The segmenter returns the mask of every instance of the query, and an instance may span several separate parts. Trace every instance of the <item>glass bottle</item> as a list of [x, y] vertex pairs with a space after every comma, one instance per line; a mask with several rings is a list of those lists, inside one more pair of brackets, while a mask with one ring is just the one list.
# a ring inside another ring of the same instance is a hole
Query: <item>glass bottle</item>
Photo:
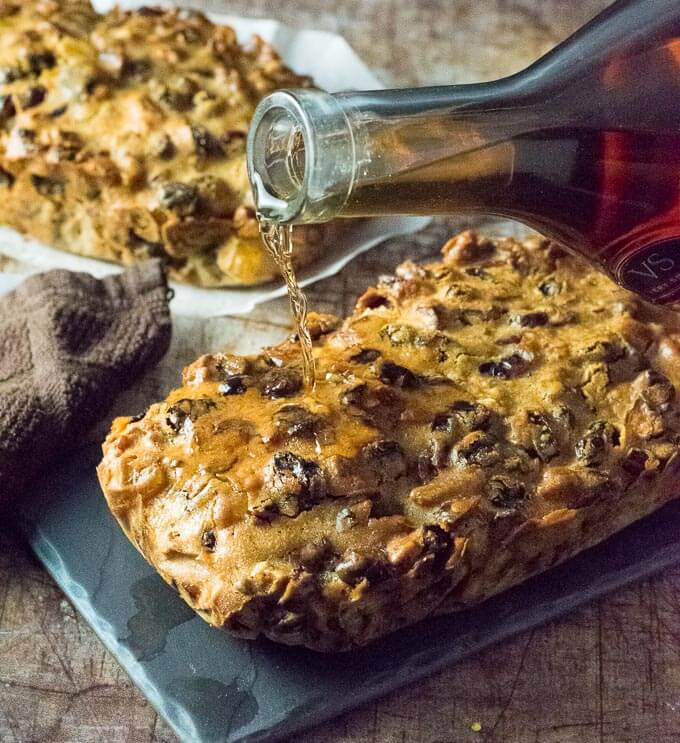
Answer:
[[659, 304], [680, 302], [680, 2], [676, 0], [619, 0], [555, 49], [518, 74], [485, 84], [330, 94], [314, 89], [279, 91], [263, 99], [255, 113], [248, 139], [248, 168], [258, 211], [268, 221], [291, 224], [321, 222], [337, 218], [395, 214], [450, 214], [458, 212], [491, 214], [521, 221], [599, 263], [615, 280]]

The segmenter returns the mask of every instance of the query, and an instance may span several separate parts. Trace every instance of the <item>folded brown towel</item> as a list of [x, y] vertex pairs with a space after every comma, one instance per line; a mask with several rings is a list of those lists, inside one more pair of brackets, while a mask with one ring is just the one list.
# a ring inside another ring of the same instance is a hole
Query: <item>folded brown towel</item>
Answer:
[[168, 348], [171, 332], [166, 282], [159, 261], [150, 261], [118, 275], [98, 280], [87, 274], [56, 270], [29, 277], [15, 290], [0, 298], [0, 506], [7, 504], [25, 483], [52, 462], [107, 411], [117, 393], [130, 384], [143, 369], [159, 359]]

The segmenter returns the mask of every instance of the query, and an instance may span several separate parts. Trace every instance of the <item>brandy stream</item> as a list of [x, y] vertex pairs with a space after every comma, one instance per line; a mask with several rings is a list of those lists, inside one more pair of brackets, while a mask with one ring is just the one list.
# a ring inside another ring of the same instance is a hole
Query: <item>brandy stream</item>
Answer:
[[293, 226], [289, 224], [280, 224], [271, 222], [258, 216], [260, 232], [263, 243], [274, 259], [285, 281], [301, 352], [304, 384], [307, 389], [313, 388], [315, 380], [315, 369], [311, 338], [307, 324], [307, 300], [299, 285], [296, 277], [292, 259], [293, 237]]

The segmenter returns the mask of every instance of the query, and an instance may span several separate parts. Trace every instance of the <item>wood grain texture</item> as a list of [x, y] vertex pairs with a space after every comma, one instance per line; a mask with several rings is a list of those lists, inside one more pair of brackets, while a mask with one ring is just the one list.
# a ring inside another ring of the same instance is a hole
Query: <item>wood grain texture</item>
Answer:
[[[501, 644], [462, 663], [297, 737], [309, 743], [653, 743], [680, 742], [680, 567], [625, 590], [562, 619]], [[175, 738], [14, 533], [10, 516], [0, 523], [0, 740], [21, 743], [134, 743], [146, 741], [169, 743]], [[321, 0], [275, 3], [262, 0], [211, 3], [242, 15], [277, 17], [293, 26], [325, 29], [341, 33], [387, 83], [406, 85], [488, 79], [517, 71], [608, 4], [605, 0], [582, 0], [577, 4], [553, 0]], [[206, 321], [178, 320], [170, 353], [134, 390], [123, 394], [116, 405], [116, 412], [138, 412], [150, 400], [162, 397], [178, 380], [178, 369], [203, 351], [225, 348], [244, 353], [280, 339], [290, 329], [286, 300], [277, 300], [243, 318], [223, 318]], [[313, 287], [309, 299], [314, 309], [344, 314], [365, 287], [407, 256], [432, 257], [449, 232], [467, 224], [452, 220], [435, 224], [416, 239], [396, 239], [357, 259], [344, 272]], [[107, 422], [90, 435], [100, 439]], [[478, 721], [481, 732], [470, 729]]]

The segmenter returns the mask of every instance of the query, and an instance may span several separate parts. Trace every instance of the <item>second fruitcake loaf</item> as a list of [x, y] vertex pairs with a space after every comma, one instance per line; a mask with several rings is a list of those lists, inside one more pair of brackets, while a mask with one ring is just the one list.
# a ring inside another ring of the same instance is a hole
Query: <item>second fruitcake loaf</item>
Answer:
[[[254, 108], [261, 97], [277, 88], [309, 85], [309, 79], [294, 74], [267, 43], [256, 36], [248, 47], [239, 44], [232, 28], [213, 25], [197, 11], [144, 8], [129, 12], [115, 11], [99, 16], [85, 0], [32, 0], [0, 3], [0, 221], [55, 247], [93, 257], [129, 264], [153, 255], [163, 259], [172, 278], [206, 287], [260, 283], [278, 276], [276, 266], [259, 239], [245, 163], [245, 137]], [[299, 267], [317, 258], [331, 226], [299, 229], [293, 258]]]

